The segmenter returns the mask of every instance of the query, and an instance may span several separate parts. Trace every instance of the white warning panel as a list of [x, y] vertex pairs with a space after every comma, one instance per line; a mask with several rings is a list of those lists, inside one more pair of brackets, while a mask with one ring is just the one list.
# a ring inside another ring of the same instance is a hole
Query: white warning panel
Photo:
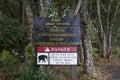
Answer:
[[50, 53], [50, 65], [77, 65], [77, 53]]
[[37, 64], [40, 65], [48, 65], [48, 57], [49, 59], [48, 53], [37, 53]]

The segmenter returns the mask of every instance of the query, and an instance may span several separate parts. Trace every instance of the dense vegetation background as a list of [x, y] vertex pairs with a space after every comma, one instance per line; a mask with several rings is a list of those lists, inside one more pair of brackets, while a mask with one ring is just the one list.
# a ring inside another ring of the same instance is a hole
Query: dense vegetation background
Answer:
[[[42, 69], [38, 66], [36, 64], [35, 56], [34, 50], [33, 52], [34, 47], [32, 44], [32, 38], [34, 21], [33, 17], [52, 17], [50, 18], [59, 17], [79, 17], [80, 19], [81, 39], [81, 43], [79, 47], [78, 55], [79, 57], [78, 62], [79, 62], [77, 67], [78, 79], [85, 80], [92, 80], [92, 78], [95, 78], [95, 80], [101, 80], [101, 76], [104, 77], [99, 71], [96, 71], [96, 65], [101, 67], [100, 63], [102, 66], [104, 62], [109, 65], [114, 65], [116, 62], [116, 66], [120, 66], [119, 64], [120, 63], [113, 59], [115, 59], [119, 60], [120, 58], [120, 1], [118, 0], [0, 0], [0, 80], [70, 80], [71, 78], [71, 70], [70, 66], [47, 66]], [[110, 78], [113, 80], [115, 79]], [[105, 80], [107, 80], [106, 77]]]

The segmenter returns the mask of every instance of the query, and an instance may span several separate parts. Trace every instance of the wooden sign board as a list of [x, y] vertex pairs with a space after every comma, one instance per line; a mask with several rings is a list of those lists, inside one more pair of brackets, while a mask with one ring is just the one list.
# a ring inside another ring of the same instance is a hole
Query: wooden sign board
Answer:
[[33, 43], [34, 45], [47, 46], [64, 46], [79, 45], [80, 43], [80, 28], [79, 24], [80, 26], [79, 22], [80, 22], [79, 18], [35, 18], [35, 25], [34, 30]]

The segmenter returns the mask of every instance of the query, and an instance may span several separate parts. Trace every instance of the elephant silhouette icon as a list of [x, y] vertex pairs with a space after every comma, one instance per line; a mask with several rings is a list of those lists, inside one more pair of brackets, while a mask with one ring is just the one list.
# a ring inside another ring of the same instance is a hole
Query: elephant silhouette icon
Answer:
[[43, 61], [41, 62], [46, 62], [47, 60], [47, 55], [42, 55], [38, 56], [39, 63], [40, 62]]

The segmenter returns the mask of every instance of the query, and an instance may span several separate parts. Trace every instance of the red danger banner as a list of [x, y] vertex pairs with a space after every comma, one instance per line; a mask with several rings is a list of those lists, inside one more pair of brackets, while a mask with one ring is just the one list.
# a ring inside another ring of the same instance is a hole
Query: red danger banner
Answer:
[[70, 47], [66, 46], [67, 47], [63, 46], [48, 46], [40, 47], [42, 46], [38, 47], [37, 48], [37, 52], [77, 52], [77, 47], [75, 46], [68, 46]]

